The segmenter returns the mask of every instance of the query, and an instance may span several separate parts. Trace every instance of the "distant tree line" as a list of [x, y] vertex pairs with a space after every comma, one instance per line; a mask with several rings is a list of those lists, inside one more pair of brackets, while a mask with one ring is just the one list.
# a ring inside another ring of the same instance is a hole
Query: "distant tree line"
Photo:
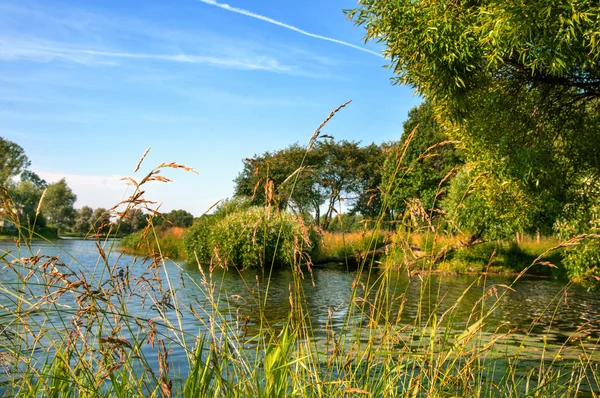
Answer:
[[[23, 149], [17, 144], [0, 137], [0, 186], [2, 190], [0, 197], [0, 218], [13, 224], [36, 230], [50, 229], [62, 234], [68, 233], [82, 236], [107, 233], [111, 224], [119, 228], [112, 231], [124, 235], [141, 230], [148, 224], [148, 215], [139, 209], [129, 209], [118, 218], [105, 208], [92, 208], [86, 205], [79, 209], [73, 208], [77, 197], [64, 178], [54, 183], [49, 184], [34, 172], [29, 170], [30, 162]], [[168, 213], [153, 217], [153, 225], [160, 226], [190, 227], [193, 222], [193, 216], [185, 210], [174, 210]]]

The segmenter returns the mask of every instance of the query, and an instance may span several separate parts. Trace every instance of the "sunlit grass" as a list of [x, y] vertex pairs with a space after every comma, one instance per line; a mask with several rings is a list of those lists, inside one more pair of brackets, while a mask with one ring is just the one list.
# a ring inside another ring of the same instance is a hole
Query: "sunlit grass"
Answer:
[[[394, 236], [385, 268], [376, 269], [364, 260], [352, 272], [355, 281], [348, 288], [348, 300], [343, 302], [344, 316], [342, 323], [333, 323], [335, 308], [328, 308], [328, 320], [313, 319], [307, 303], [311, 291], [305, 290], [311, 273], [306, 263], [294, 263], [290, 268], [291, 279], [288, 288], [289, 311], [277, 320], [269, 317], [264, 309], [271, 299], [271, 269], [266, 268], [261, 275], [244, 273], [237, 267], [220, 270], [218, 263], [171, 264], [165, 259], [178, 257], [169, 251], [180, 242], [181, 230], [157, 230], [150, 223], [143, 233], [148, 243], [146, 260], [133, 257], [124, 262], [112, 255], [118, 250], [110, 240], [95, 235], [98, 252], [95, 267], [80, 263], [75, 252], [52, 256], [30, 251], [25, 241], [11, 253], [0, 253], [3, 274], [0, 278], [0, 390], [1, 396], [95, 397], [104, 396], [303, 397], [425, 397], [480, 396], [484, 397], [573, 396], [600, 392], [598, 342], [587, 338], [599, 325], [586, 321], [560, 346], [551, 347], [535, 326], [543, 315], [554, 321], [555, 311], [568, 294], [566, 288], [542, 308], [529, 328], [518, 328], [508, 321], [491, 330], [486, 323], [530, 266], [523, 269], [512, 284], [491, 285], [482, 274], [451, 303], [445, 302], [441, 287], [425, 274], [411, 275], [415, 265], [434, 270], [438, 253], [461, 242], [459, 238], [418, 231]], [[377, 221], [374, 230], [348, 234], [324, 234], [321, 256], [344, 256], [375, 249], [386, 241]], [[120, 206], [140, 208], [148, 204], [139, 193], [144, 183], [157, 175], [156, 168], [135, 184], [136, 192]], [[224, 272], [234, 273], [239, 283], [234, 294], [219, 288]], [[417, 286], [415, 295], [396, 287], [396, 273], [409, 274], [409, 286]], [[458, 310], [473, 292], [477, 297], [464, 317]], [[417, 314], [407, 314], [403, 309], [408, 301], [416, 303]], [[194, 293], [186, 296], [174, 283], [177, 279]], [[252, 309], [245, 314], [236, 304], [243, 301]], [[527, 242], [527, 249], [537, 253], [541, 248]], [[173, 361], [173, 351], [184, 353], [181, 360]], [[185, 320], [193, 320], [199, 327], [191, 330]], [[317, 337], [317, 328], [324, 328], [325, 336]]]
[[185, 258], [185, 252], [182, 237], [185, 229], [178, 227], [161, 227], [150, 230], [146, 229], [129, 235], [122, 239], [119, 246], [122, 251], [129, 254], [135, 254], [145, 256], [149, 256], [156, 253], [160, 250], [164, 256], [173, 259], [181, 259]]
[[362, 231], [345, 233], [335, 232], [323, 232], [319, 247], [319, 257], [342, 257], [351, 256], [367, 252], [375, 249], [385, 244], [387, 240], [387, 235], [381, 231], [373, 230], [364, 230]]

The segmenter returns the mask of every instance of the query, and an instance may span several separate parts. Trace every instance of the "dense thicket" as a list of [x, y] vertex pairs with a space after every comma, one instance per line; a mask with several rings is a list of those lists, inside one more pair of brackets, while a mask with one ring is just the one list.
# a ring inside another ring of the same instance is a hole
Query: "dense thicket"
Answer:
[[[366, 0], [348, 14], [367, 30], [367, 39], [383, 42], [398, 83], [408, 83], [433, 104], [438, 121], [443, 124], [450, 138], [461, 142], [468, 167], [452, 185], [455, 199], [466, 193], [473, 198], [456, 205], [453, 213], [467, 220], [479, 219], [501, 235], [517, 230], [558, 230], [564, 237], [598, 232], [598, 213], [582, 210], [597, 208], [598, 196], [588, 195], [600, 185], [600, 79], [600, 6], [592, 2], [565, 0], [549, 2], [493, 1], [458, 2], [447, 0], [403, 0], [397, 1]], [[597, 272], [600, 251], [595, 241], [587, 242], [568, 253], [565, 263], [576, 278]]]
[[200, 217], [184, 234], [184, 245], [188, 261], [221, 266], [270, 268], [276, 266], [298, 264], [313, 246], [310, 230], [305, 225], [300, 217], [277, 209], [260, 206], [252, 206], [249, 201], [237, 200], [224, 202], [213, 214]]

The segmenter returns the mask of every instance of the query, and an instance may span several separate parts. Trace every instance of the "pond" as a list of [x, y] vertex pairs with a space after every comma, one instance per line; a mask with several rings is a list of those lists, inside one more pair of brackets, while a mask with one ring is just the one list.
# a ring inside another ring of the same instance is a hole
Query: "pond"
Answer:
[[[17, 259], [34, 255], [57, 256], [74, 275], [86, 275], [89, 281], [106, 279], [106, 264], [131, 279], [146, 280], [158, 272], [164, 284], [176, 292], [177, 302], [163, 292], [154, 295], [154, 301], [129, 294], [126, 305], [130, 314], [143, 320], [164, 318], [172, 323], [171, 328], [181, 328], [192, 347], [195, 336], [212, 331], [215, 317], [235, 325], [251, 349], [258, 343], [251, 338], [267, 325], [278, 329], [288, 318], [292, 305], [303, 306], [310, 329], [306, 334], [326, 353], [332, 336], [348, 330], [360, 333], [359, 339], [381, 338], [377, 326], [390, 325], [398, 340], [416, 350], [429, 343], [428, 331], [435, 327], [437, 334], [451, 334], [457, 342], [475, 321], [484, 318], [475, 331], [478, 335], [468, 343], [484, 345], [503, 335], [494, 352], [503, 357], [519, 354], [521, 366], [538, 366], [545, 361], [579, 361], [583, 352], [594, 370], [600, 361], [598, 346], [600, 338], [600, 299], [597, 293], [565, 282], [524, 276], [515, 281], [515, 276], [497, 275], [444, 275], [432, 274], [410, 275], [405, 271], [386, 271], [375, 269], [361, 272], [343, 267], [314, 268], [311, 273], [304, 269], [304, 278], [298, 281], [291, 269], [275, 269], [271, 273], [250, 269], [244, 271], [215, 269], [209, 274], [209, 268], [167, 261], [164, 269], [152, 271], [152, 261], [118, 253], [114, 240], [100, 244], [90, 240], [61, 240], [54, 242], [34, 242], [30, 248], [17, 248], [13, 241], [0, 241], [0, 258], [4, 256], [0, 277], [4, 289], [0, 294], [0, 305], [10, 308], [16, 305], [15, 287], [18, 281], [12, 266]], [[174, 339], [168, 347], [173, 368], [177, 369], [187, 361], [186, 351]], [[53, 305], [61, 309], [50, 316], [65, 321], [62, 317], [75, 307], [72, 297], [64, 294]], [[28, 289], [30, 301], [45, 295], [44, 283], [39, 282]], [[149, 361], [157, 360], [157, 351], [148, 344], [143, 348]], [[296, 301], [290, 296], [293, 289], [303, 291], [302, 300]], [[367, 303], [361, 306], [351, 306], [350, 303]], [[99, 256], [99, 246], [106, 255]], [[493, 352], [485, 358], [493, 359]]]

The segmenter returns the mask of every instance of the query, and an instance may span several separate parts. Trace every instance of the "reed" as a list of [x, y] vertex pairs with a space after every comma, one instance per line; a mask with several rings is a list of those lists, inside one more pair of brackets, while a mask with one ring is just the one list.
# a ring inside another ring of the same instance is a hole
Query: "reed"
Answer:
[[[509, 323], [490, 330], [487, 321], [513, 289], [512, 285], [491, 285], [484, 274], [447, 306], [441, 286], [425, 275], [412, 276], [407, 289], [398, 291], [394, 277], [398, 272], [411, 274], [411, 261], [418, 259], [431, 268], [439, 251], [457, 242], [433, 235], [427, 238], [419, 231], [394, 238], [402, 259], [395, 267], [374, 268], [366, 260], [354, 271], [354, 283], [348, 288], [342, 322], [334, 322], [335, 307], [329, 308], [327, 320], [315, 319], [308, 308], [310, 270], [305, 263], [295, 262], [289, 265], [288, 312], [275, 322], [264, 310], [270, 304], [272, 267], [255, 274], [220, 263], [194, 262], [188, 265], [169, 261], [163, 234], [150, 223], [143, 234], [152, 242], [146, 258], [136, 257], [124, 262], [110, 237], [95, 236], [98, 253], [94, 268], [81, 263], [76, 252], [47, 255], [29, 250], [24, 233], [13, 251], [0, 253], [3, 270], [0, 280], [0, 386], [2, 396], [92, 397], [105, 396], [307, 397], [532, 396], [573, 396], [599, 393], [597, 341], [583, 341], [580, 336], [591, 335], [598, 325], [587, 321], [560, 348], [551, 350], [544, 339], [539, 343], [533, 335], [537, 320], [526, 330], [517, 330]], [[368, 234], [323, 235], [327, 250], [337, 254], [373, 248], [384, 240], [380, 220], [375, 221], [375, 229]], [[155, 212], [143, 195], [143, 186], [150, 181], [161, 181], [160, 172], [163, 167], [187, 168], [181, 165], [163, 164], [139, 179], [128, 178], [134, 189], [130, 198], [111, 210], [117, 218], [133, 207]], [[554, 320], [554, 311], [567, 293], [567, 287], [537, 314]], [[234, 273], [239, 281], [235, 292], [223, 290], [221, 282], [225, 272]], [[478, 295], [466, 318], [459, 316], [458, 308], [466, 305], [467, 295]], [[407, 301], [417, 301], [418, 314], [410, 317], [404, 310]], [[193, 319], [199, 327], [190, 331], [183, 320]], [[247, 303], [253, 309], [247, 313], [237, 303]], [[319, 135], [323, 124], [314, 134], [306, 150]], [[172, 359], [175, 351], [184, 353], [178, 361]], [[318, 327], [324, 330], [324, 338], [317, 335]], [[421, 252], [411, 249], [418, 242]], [[177, 236], [172, 229], [167, 235]]]
[[349, 233], [338, 232], [334, 233], [330, 232], [322, 232], [318, 250], [318, 257], [342, 257], [351, 256], [367, 252], [378, 248], [387, 243], [389, 236], [382, 231], [366, 229], [358, 232], [347, 232]]

